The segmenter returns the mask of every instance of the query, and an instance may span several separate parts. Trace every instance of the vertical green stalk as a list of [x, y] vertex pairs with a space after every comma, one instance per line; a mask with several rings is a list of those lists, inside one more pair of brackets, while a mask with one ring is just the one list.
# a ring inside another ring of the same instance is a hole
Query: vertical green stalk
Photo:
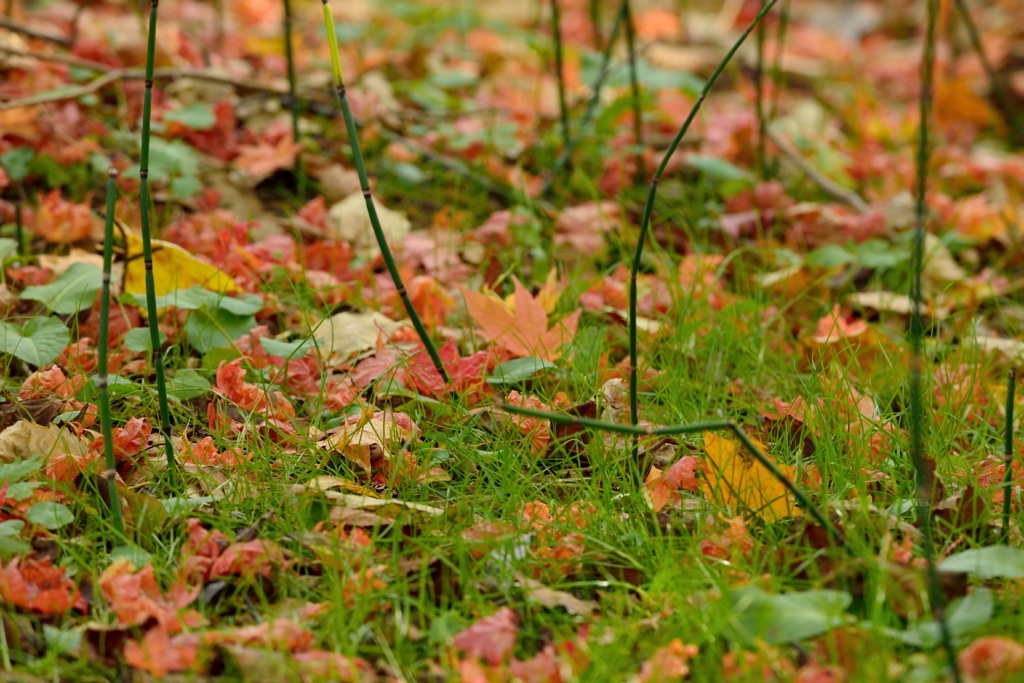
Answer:
[[1024, 144], [1024, 121], [1010, 99], [1004, 86], [984, 51], [981, 38], [965, 0], [954, 0], [957, 8], [963, 20], [973, 47], [976, 52], [989, 79], [993, 92], [1009, 121], [1012, 134], [1011, 139], [1017, 144]]
[[551, 0], [552, 22], [552, 29], [554, 42], [555, 56], [561, 127], [563, 140], [563, 147], [569, 144], [569, 127], [568, 110], [566, 100], [564, 73], [564, 59], [561, 30], [560, 11], [560, 0]]
[[675, 152], [712, 87], [723, 70], [753, 29], [775, 4], [779, 0], [768, 0], [751, 23], [744, 31], [717, 67], [702, 90], [682, 126], [668, 148], [652, 179], [643, 211], [636, 251], [633, 258], [630, 281], [629, 296], [629, 324], [630, 362], [629, 371], [630, 415], [632, 424], [638, 424], [638, 385], [637, 322], [637, 279], [646, 236], [650, 223], [658, 185], [668, 163]]
[[[284, 10], [283, 28], [285, 53], [287, 64], [287, 72], [289, 87], [289, 106], [292, 124], [293, 140], [298, 143], [300, 138], [299, 123], [299, 105], [297, 97], [296, 78], [292, 35], [293, 19], [291, 7], [291, 0], [283, 0]], [[297, 191], [300, 201], [304, 200], [305, 190], [305, 175], [300, 156], [296, 156]]]
[[110, 290], [112, 264], [113, 228], [117, 188], [116, 182], [117, 170], [111, 167], [108, 173], [104, 245], [100, 319], [98, 339], [98, 373], [95, 381], [98, 389], [100, 418], [104, 444], [108, 501], [115, 530], [123, 540], [125, 535], [116, 481], [116, 467], [113, 444], [110, 403], [108, 388], [108, 365]]
[[629, 69], [634, 123], [634, 136], [637, 153], [636, 162], [636, 183], [641, 185], [646, 175], [643, 157], [642, 118], [642, 112], [636, 60], [635, 33], [629, 0], [624, 0], [624, 6]]
[[767, 168], [766, 159], [766, 148], [767, 120], [764, 105], [764, 53], [766, 34], [766, 22], [759, 22], [757, 29], [757, 55], [754, 76], [756, 107], [756, 113], [758, 121], [757, 160], [758, 172], [761, 178], [765, 177]]
[[16, 253], [20, 256], [24, 256], [25, 252], [24, 239], [24, 234], [22, 214], [22, 203], [19, 201], [15, 206], [15, 223], [17, 247]]
[[608, 41], [602, 54], [602, 61], [597, 80], [594, 85], [593, 92], [577, 131], [576, 136], [571, 139], [553, 165], [545, 180], [540, 193], [540, 198], [545, 197], [562, 170], [566, 165], [585, 134], [599, 102], [601, 90], [609, 72], [611, 53], [627, 11], [627, 0], [623, 0], [618, 13]]
[[164, 442], [170, 486], [175, 491], [178, 487], [176, 466], [171, 437], [170, 420], [155, 293], [153, 267], [148, 176], [151, 112], [158, 4], [159, 0], [151, 0], [148, 35], [142, 129], [140, 168], [140, 208], [148, 319], [152, 349], [152, 360], [155, 372], [159, 405], [160, 419], [159, 429]]
[[338, 45], [332, 12], [328, 0], [323, 0], [324, 16], [335, 83], [362, 191], [376, 240], [389, 273], [415, 330], [432, 361], [445, 383], [450, 381], [443, 363], [409, 297], [383, 232], [372, 195], [353, 115], [346, 97], [346, 88], [343, 80]]
[[[766, 128], [768, 123], [775, 119], [780, 95], [785, 85], [785, 76], [782, 70], [782, 63], [783, 49], [790, 16], [790, 0], [781, 0], [778, 24], [775, 37], [776, 53], [771, 67], [773, 88], [769, 110], [767, 114]], [[769, 177], [774, 177], [778, 170], [778, 164], [776, 159], [763, 173], [767, 172]]]
[[1006, 415], [1004, 449], [1004, 463], [1005, 469], [1003, 487], [1004, 498], [1002, 516], [1002, 528], [1003, 544], [1009, 544], [1009, 522], [1013, 488], [1012, 479], [1014, 445], [1013, 440], [1013, 427], [1015, 392], [1015, 369], [1010, 369], [1008, 376], [1008, 387], [1006, 405]]
[[603, 49], [600, 22], [600, 0], [590, 0], [589, 5], [589, 16], [594, 34], [594, 49], [600, 51]]
[[930, 156], [929, 119], [933, 93], [935, 27], [938, 0], [927, 0], [927, 25], [923, 57], [921, 91], [919, 102], [919, 137], [917, 151], [915, 222], [913, 237], [913, 277], [911, 285], [912, 311], [909, 334], [912, 353], [910, 366], [909, 409], [911, 440], [911, 456], [914, 467], [918, 520], [921, 527], [923, 551], [926, 562], [930, 604], [934, 618], [939, 627], [942, 642], [947, 654], [955, 683], [961, 680], [956, 654], [946, 618], [944, 601], [935, 564], [932, 534], [932, 482], [925, 466], [924, 432], [926, 419], [923, 390], [923, 350], [924, 332], [921, 311], [923, 297], [922, 278], [927, 213], [926, 192]]

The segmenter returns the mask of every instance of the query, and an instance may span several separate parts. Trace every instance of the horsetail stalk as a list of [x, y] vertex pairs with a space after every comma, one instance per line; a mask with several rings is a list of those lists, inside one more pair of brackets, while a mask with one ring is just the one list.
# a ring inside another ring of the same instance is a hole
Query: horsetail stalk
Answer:
[[[283, 22], [284, 44], [287, 67], [287, 72], [289, 88], [289, 106], [294, 142], [298, 143], [300, 138], [299, 121], [299, 103], [297, 97], [296, 75], [292, 35], [293, 17], [291, 6], [291, 0], [283, 0], [284, 13]], [[306, 177], [301, 160], [301, 155], [296, 155], [295, 170], [297, 178], [297, 191], [300, 201], [304, 200], [305, 193]]]
[[530, 409], [502, 403], [498, 407], [509, 413], [548, 420], [554, 423], [588, 428], [600, 431], [631, 435], [635, 437], [676, 435], [710, 431], [730, 430], [757, 461], [792, 494], [797, 503], [805, 509], [824, 530], [846, 549], [850, 550], [844, 535], [812, 504], [810, 500], [778, 467], [771, 459], [766, 456], [735, 420], [716, 420], [661, 427], [643, 427]]
[[563, 148], [569, 144], [569, 123], [565, 84], [563, 47], [561, 31], [560, 0], [551, 0], [552, 22], [552, 30], [554, 43], [556, 72], [560, 118], [563, 142]]
[[[178, 486], [175, 460], [172, 441], [166, 383], [161, 346], [159, 324], [156, 304], [152, 249], [149, 188], [148, 184], [151, 112], [154, 66], [156, 46], [156, 31], [159, 0], [151, 0], [146, 63], [140, 162], [140, 210], [148, 321], [157, 389], [160, 417], [159, 429], [164, 443], [169, 479], [172, 490], [177, 490]], [[107, 214], [112, 218], [112, 211]]]
[[338, 45], [332, 12], [328, 0], [323, 0], [324, 16], [334, 79], [362, 191], [374, 234], [383, 259], [405, 309], [415, 330], [437, 370], [446, 384], [450, 382], [449, 376], [439, 355], [409, 297], [387, 242], [379, 219], [371, 192], [354, 119], [346, 95], [346, 89], [343, 79]]
[[764, 105], [764, 55], [766, 35], [766, 23], [762, 21], [758, 24], [756, 37], [757, 53], [754, 76], [756, 113], [758, 121], [757, 156], [758, 174], [764, 179], [767, 170], [766, 153], [767, 120]]
[[1009, 544], [1009, 524], [1012, 493], [1013, 451], [1014, 447], [1013, 438], [1013, 427], [1015, 392], [1015, 369], [1010, 369], [1008, 376], [1008, 386], [1005, 412], [1006, 416], [1004, 447], [1004, 472], [1003, 493], [1002, 528], [1003, 544]]
[[633, 425], [638, 424], [638, 400], [637, 306], [637, 280], [646, 236], [650, 223], [658, 185], [669, 161], [675, 152], [712, 87], [721, 73], [753, 29], [770, 10], [778, 0], [768, 0], [751, 23], [740, 36], [712, 74], [699, 95], [682, 126], [672, 141], [652, 179], [643, 211], [637, 245], [632, 264], [629, 291], [629, 323], [628, 327], [630, 360], [629, 377], [630, 418]]
[[922, 279], [927, 211], [926, 192], [930, 155], [929, 132], [929, 116], [932, 100], [934, 61], [935, 26], [938, 0], [927, 0], [927, 25], [923, 57], [921, 90], [919, 100], [919, 134], [917, 150], [915, 221], [913, 232], [913, 275], [911, 285], [912, 310], [909, 334], [912, 353], [910, 367], [909, 398], [909, 410], [911, 445], [910, 452], [914, 469], [918, 520], [921, 526], [923, 552], [926, 563], [929, 600], [933, 616], [939, 627], [941, 641], [946, 652], [955, 683], [960, 683], [961, 678], [957, 658], [945, 612], [945, 606], [935, 562], [932, 534], [932, 479], [925, 467], [924, 440], [925, 411], [923, 385], [923, 342], [924, 332], [921, 311], [923, 297]]
[[646, 175], [643, 158], [642, 117], [642, 111], [636, 60], [635, 33], [629, 0], [623, 0], [624, 18], [626, 33], [633, 116], [634, 142], [636, 149], [636, 168], [635, 179], [638, 185], [642, 183]]
[[116, 482], [116, 464], [114, 455], [109, 392], [108, 359], [110, 296], [113, 244], [113, 229], [117, 187], [116, 183], [117, 171], [112, 167], [108, 173], [103, 259], [102, 287], [99, 330], [98, 337], [98, 372], [95, 382], [97, 386], [102, 435], [104, 439], [105, 475], [107, 486], [108, 501], [115, 530], [121, 538], [125, 538], [125, 534]]
[[567, 164], [584, 135], [596, 110], [602, 88], [609, 72], [609, 66], [612, 50], [627, 11], [627, 0], [623, 0], [616, 18], [608, 41], [602, 54], [602, 60], [597, 79], [594, 85], [593, 92], [578, 128], [576, 136], [570, 139], [548, 173], [539, 195], [540, 199], [545, 197], [562, 170]]

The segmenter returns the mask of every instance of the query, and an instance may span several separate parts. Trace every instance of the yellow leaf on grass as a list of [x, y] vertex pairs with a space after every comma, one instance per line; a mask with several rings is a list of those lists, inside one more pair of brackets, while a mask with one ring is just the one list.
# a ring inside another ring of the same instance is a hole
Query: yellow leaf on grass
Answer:
[[[798, 516], [802, 513], [791, 501], [789, 491], [769, 471], [736, 443], [710, 432], [704, 432], [706, 457], [702, 464], [703, 481], [702, 486], [706, 496], [721, 506], [745, 508], [768, 522], [774, 522], [784, 518]], [[792, 481], [794, 473], [791, 466], [775, 463], [779, 470]], [[765, 453], [765, 447], [755, 440], [755, 444]]]
[[[173, 291], [188, 289], [194, 286], [199, 286], [218, 293], [229, 294], [240, 293], [241, 289], [228, 274], [177, 245], [169, 242], [153, 240], [152, 244], [155, 291], [157, 295], [165, 295]], [[133, 294], [146, 294], [146, 288], [142, 237], [126, 229], [124, 233], [127, 264], [125, 268], [124, 283], [124, 291]]]

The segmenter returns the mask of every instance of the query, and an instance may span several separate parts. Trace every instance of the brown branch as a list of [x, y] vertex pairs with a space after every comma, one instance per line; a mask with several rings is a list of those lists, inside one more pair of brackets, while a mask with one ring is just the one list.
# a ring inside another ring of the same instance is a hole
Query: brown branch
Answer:
[[868, 203], [855, 192], [839, 184], [816, 169], [813, 164], [803, 157], [794, 146], [777, 132], [769, 128], [768, 136], [777, 147], [815, 184], [828, 195], [834, 199], [850, 206], [860, 213], [866, 213], [869, 208]]
[[[0, 111], [77, 98], [94, 92], [118, 80], [140, 80], [145, 78], [145, 70], [140, 68], [126, 68], [112, 69], [97, 62], [89, 62], [88, 68], [104, 71], [103, 75], [83, 85], [56, 89], [0, 104]], [[169, 68], [161, 68], [154, 71], [154, 79], [159, 80], [188, 78], [229, 85], [244, 90], [269, 93], [281, 97], [289, 97], [290, 93], [286, 87], [278, 87], [249, 80], [240, 80], [228, 76], [200, 70]], [[314, 92], [308, 92], [303, 95], [306, 99], [318, 101], [327, 101], [325, 97]], [[38, 55], [19, 50], [15, 51], [5, 48], [0, 48], [5, 51], [26, 56], [38, 57]]]
[[0, 27], [33, 38], [48, 41], [67, 48], [71, 47], [73, 43], [71, 39], [64, 37], [40, 32], [25, 26], [20, 25], [4, 18], [0, 18]]
[[42, 53], [29, 50], [0, 45], [0, 52], [18, 56], [37, 59], [41, 61], [60, 63], [103, 72], [110, 71], [113, 67], [103, 63], [79, 57], [71, 54], [57, 53]]

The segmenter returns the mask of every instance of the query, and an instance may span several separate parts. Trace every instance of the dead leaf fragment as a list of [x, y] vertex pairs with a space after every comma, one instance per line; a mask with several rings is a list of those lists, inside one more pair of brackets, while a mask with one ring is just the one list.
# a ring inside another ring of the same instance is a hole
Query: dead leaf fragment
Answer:
[[[355, 254], [365, 258], [372, 258], [378, 254], [379, 250], [366, 204], [366, 200], [361, 193], [355, 193], [329, 208], [327, 222], [337, 237], [349, 243]], [[401, 245], [412, 226], [404, 213], [391, 210], [375, 199], [375, 208], [384, 235], [389, 245], [393, 248], [397, 245]]]
[[342, 312], [320, 322], [313, 328], [313, 335], [324, 339], [323, 347], [325, 354], [333, 358], [342, 358], [375, 348], [379, 337], [383, 337], [385, 341], [406, 324], [394, 321], [381, 313], [374, 311], [368, 311], [360, 313]]
[[55, 454], [67, 454], [73, 456], [85, 456], [89, 451], [89, 443], [71, 433], [68, 429], [51, 424], [44, 427], [25, 420], [20, 420], [12, 426], [0, 433], [0, 462], [9, 463], [26, 459], [40, 454], [44, 459]]
[[[801, 515], [801, 511], [790, 501], [790, 492], [771, 472], [733, 442], [710, 432], [704, 432], [704, 445], [707, 458], [702, 463], [703, 478], [702, 486], [706, 496], [723, 507], [741, 507], [770, 522]], [[791, 466], [775, 463], [780, 472], [792, 481], [795, 475]], [[755, 444], [764, 453], [767, 449], [755, 440]]]

